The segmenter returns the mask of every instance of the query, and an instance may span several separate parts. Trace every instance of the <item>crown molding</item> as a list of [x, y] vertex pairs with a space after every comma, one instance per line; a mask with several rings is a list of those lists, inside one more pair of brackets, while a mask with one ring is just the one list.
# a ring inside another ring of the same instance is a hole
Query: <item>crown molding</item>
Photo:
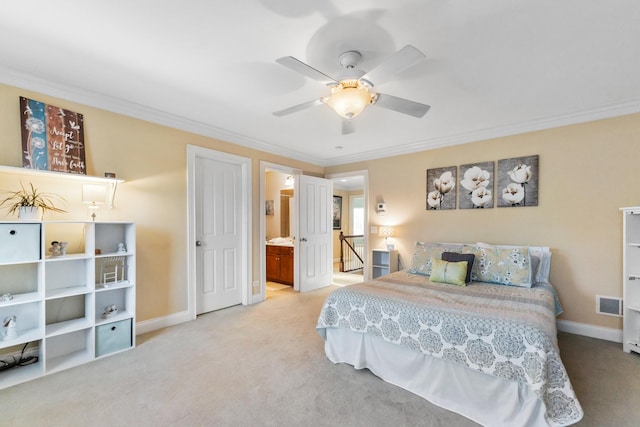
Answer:
[[545, 117], [511, 125], [489, 128], [443, 137], [427, 139], [403, 145], [349, 155], [320, 160], [298, 151], [286, 149], [268, 143], [217, 127], [131, 102], [126, 101], [100, 93], [54, 83], [0, 66], [0, 82], [13, 86], [124, 115], [161, 125], [243, 146], [249, 148], [324, 167], [340, 165], [395, 156], [490, 139], [582, 123], [636, 113], [640, 112], [640, 99], [625, 102], [558, 116]]
[[318, 160], [304, 153], [275, 146], [271, 144], [214, 126], [186, 118], [100, 93], [86, 90], [71, 86], [57, 84], [49, 81], [0, 66], [0, 83], [5, 84], [54, 97], [146, 121], [157, 124], [243, 146], [249, 148], [313, 164], [319, 165]]
[[640, 112], [640, 99], [559, 116], [547, 117], [506, 126], [501, 126], [463, 133], [445, 137], [428, 139], [394, 147], [370, 151], [354, 155], [335, 157], [326, 160], [324, 166], [334, 166], [407, 154], [450, 146], [509, 136], [588, 122], [632, 114]]

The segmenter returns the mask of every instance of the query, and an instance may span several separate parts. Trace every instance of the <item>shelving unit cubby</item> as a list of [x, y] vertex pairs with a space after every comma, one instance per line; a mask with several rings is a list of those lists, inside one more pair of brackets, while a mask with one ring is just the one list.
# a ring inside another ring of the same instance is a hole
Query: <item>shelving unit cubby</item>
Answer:
[[[134, 223], [124, 222], [49, 221], [44, 222], [4, 222], [0, 223], [0, 322], [0, 389], [82, 364], [135, 347], [135, 319], [136, 313], [135, 290], [135, 264], [136, 232]], [[22, 354], [38, 361], [29, 365], [9, 367]], [[53, 241], [66, 242], [65, 253], [60, 256], [51, 250]], [[15, 333], [9, 333], [4, 321], [15, 316]]]

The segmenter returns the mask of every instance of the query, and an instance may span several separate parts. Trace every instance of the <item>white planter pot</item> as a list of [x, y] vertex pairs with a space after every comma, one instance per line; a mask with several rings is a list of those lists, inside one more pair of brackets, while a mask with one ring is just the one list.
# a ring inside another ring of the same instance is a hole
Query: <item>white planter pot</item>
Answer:
[[43, 215], [41, 207], [31, 207], [21, 206], [18, 211], [19, 220], [24, 221], [40, 221]]

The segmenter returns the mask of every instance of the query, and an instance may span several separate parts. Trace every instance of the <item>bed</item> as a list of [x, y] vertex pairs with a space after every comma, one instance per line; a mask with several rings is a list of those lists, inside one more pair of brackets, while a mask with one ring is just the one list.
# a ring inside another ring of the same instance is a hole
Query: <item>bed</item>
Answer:
[[[367, 368], [382, 379], [421, 396], [435, 404], [487, 426], [566, 426], [578, 422], [584, 415], [559, 354], [557, 343], [556, 317], [562, 310], [553, 286], [546, 279], [551, 256], [547, 248], [512, 247], [483, 245], [426, 244], [417, 242], [410, 268], [360, 284], [336, 289], [326, 299], [318, 319], [317, 331], [325, 340], [325, 354], [334, 363], [348, 363], [358, 369]], [[459, 277], [442, 281], [442, 264], [450, 276], [466, 275], [461, 283]], [[442, 261], [452, 257], [455, 261]]]

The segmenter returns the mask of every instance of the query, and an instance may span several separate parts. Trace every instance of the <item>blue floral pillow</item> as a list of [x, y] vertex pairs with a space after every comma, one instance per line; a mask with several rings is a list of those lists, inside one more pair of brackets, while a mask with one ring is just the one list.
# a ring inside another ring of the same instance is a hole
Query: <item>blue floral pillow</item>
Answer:
[[475, 255], [475, 261], [472, 268], [471, 276], [472, 280], [476, 281], [523, 287], [532, 287], [532, 278], [531, 257], [528, 247], [488, 246], [484, 246], [466, 245], [462, 252]]
[[459, 252], [463, 245], [435, 243], [416, 242], [410, 266], [408, 270], [410, 273], [419, 274], [427, 276], [431, 276], [432, 264], [431, 258], [441, 259], [443, 252]]

